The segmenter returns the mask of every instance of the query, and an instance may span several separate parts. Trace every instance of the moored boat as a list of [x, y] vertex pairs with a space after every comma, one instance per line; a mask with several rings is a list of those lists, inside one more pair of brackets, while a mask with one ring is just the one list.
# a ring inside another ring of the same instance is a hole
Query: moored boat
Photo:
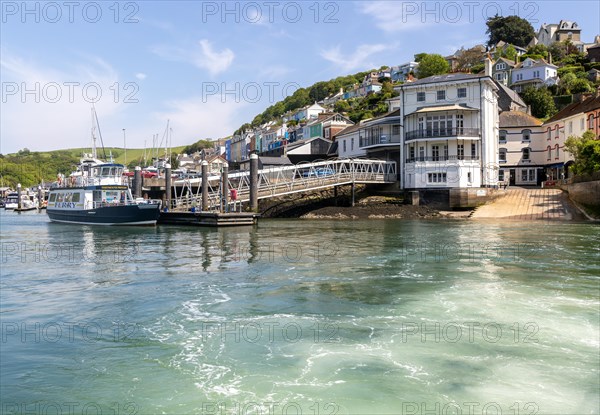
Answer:
[[104, 163], [100, 164], [89, 165], [84, 169], [80, 169], [66, 180], [59, 181], [60, 185], [50, 189], [47, 207], [46, 211], [51, 221], [56, 222], [93, 225], [155, 225], [160, 214], [160, 201], [146, 201], [138, 203], [133, 198], [130, 189], [123, 179], [124, 166], [116, 163]]

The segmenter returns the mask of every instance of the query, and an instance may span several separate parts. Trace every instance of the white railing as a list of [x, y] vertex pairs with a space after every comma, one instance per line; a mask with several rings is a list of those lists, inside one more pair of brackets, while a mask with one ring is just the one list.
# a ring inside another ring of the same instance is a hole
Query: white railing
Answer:
[[[359, 184], [392, 183], [396, 181], [396, 163], [392, 161], [361, 159], [334, 159], [324, 161], [263, 169], [258, 171], [258, 199], [280, 196], [300, 192], [327, 188], [340, 185], [355, 183]], [[173, 181], [175, 197], [172, 208], [179, 210], [187, 210], [193, 207], [201, 208], [201, 178]], [[237, 196], [236, 202], [248, 202], [250, 198], [250, 176], [249, 171], [228, 174], [228, 186], [230, 190], [235, 189]], [[228, 209], [222, 198], [221, 175], [213, 175], [208, 178], [208, 198], [209, 210]], [[230, 200], [230, 205], [235, 201]]]

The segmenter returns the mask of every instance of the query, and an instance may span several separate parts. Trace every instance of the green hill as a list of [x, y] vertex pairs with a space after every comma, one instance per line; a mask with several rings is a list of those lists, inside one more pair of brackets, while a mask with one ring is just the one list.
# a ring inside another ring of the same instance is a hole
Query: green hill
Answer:
[[[69, 149], [41, 152], [34, 152], [27, 149], [23, 149], [16, 153], [4, 155], [0, 154], [0, 187], [9, 186], [15, 189], [18, 182], [24, 187], [29, 187], [38, 184], [43, 181], [48, 182], [55, 181], [58, 173], [68, 174], [75, 169], [83, 153], [91, 153], [91, 148], [73, 148]], [[127, 164], [132, 168], [143, 163], [144, 149], [127, 149]], [[111, 153], [115, 162], [125, 164], [125, 152], [123, 148], [111, 147], [105, 147], [107, 159]], [[173, 156], [179, 153], [187, 146], [180, 146], [171, 148]], [[98, 149], [99, 158], [104, 159], [102, 149]], [[147, 157], [150, 163], [151, 157], [150, 150], [146, 149]], [[164, 156], [164, 149], [159, 151], [159, 157]]]

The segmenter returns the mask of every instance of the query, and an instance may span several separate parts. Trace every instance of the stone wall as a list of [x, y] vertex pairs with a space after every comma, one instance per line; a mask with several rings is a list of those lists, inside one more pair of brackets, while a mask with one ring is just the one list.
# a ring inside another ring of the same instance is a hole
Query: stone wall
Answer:
[[492, 188], [461, 188], [459, 189], [450, 189], [449, 202], [449, 207], [452, 209], [470, 209], [484, 204], [494, 199], [497, 195], [498, 191]]
[[587, 206], [600, 207], [600, 181], [592, 181], [588, 182], [584, 182], [560, 186], [569, 193], [569, 198], [577, 203], [579, 203]]

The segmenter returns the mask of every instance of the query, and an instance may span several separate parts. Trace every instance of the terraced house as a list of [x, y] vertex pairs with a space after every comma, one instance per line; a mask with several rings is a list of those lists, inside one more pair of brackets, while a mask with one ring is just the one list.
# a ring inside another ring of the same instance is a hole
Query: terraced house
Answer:
[[401, 121], [400, 134], [402, 141], [399, 147], [400, 173], [400, 186], [404, 189], [438, 189], [495, 187], [498, 183], [498, 127], [499, 119], [498, 92], [499, 88], [492, 79], [492, 62], [487, 58], [485, 74], [476, 75], [461, 73], [434, 76], [396, 87], [399, 96], [390, 101], [390, 109], [398, 112], [398, 117]]

